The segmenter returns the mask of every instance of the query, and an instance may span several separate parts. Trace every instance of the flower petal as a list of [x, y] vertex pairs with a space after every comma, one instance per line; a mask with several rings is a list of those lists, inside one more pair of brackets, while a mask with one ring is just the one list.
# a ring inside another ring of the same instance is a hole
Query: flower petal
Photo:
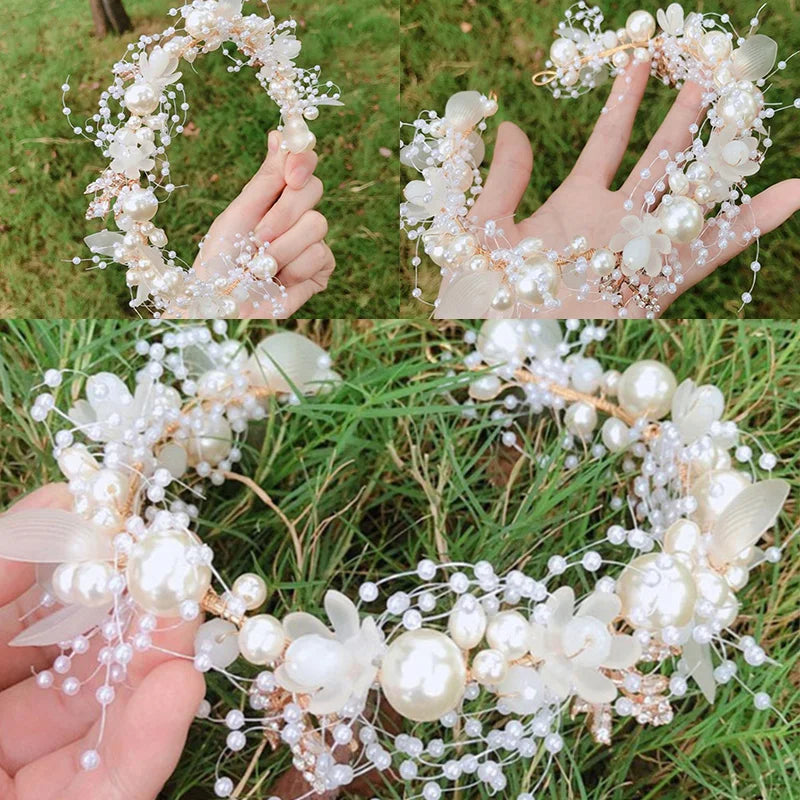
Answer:
[[563, 586], [556, 590], [548, 599], [545, 604], [550, 613], [550, 615], [547, 625], [548, 628], [562, 628], [572, 618], [574, 607], [574, 593], [571, 587], [567, 586]]
[[583, 600], [575, 616], [582, 616], [587, 615], [595, 618], [607, 625], [613, 621], [619, 614], [621, 607], [621, 600], [617, 595], [609, 592], [594, 591], [593, 593]]
[[689, 670], [689, 674], [696, 682], [708, 702], [713, 704], [716, 693], [716, 682], [713, 676], [713, 665], [711, 659], [710, 648], [709, 644], [701, 645], [697, 644], [692, 638], [683, 645], [682, 656]]
[[360, 624], [359, 614], [354, 604], [346, 595], [334, 590], [330, 590], [325, 593], [324, 602], [325, 610], [333, 628], [337, 639], [343, 643], [359, 634]]
[[539, 667], [539, 673], [542, 679], [550, 691], [557, 697], [562, 700], [567, 698], [573, 689], [570, 681], [571, 669], [569, 662], [564, 657], [555, 657], [549, 658]]
[[609, 678], [597, 671], [589, 668], [575, 666], [573, 670], [573, 679], [576, 691], [579, 697], [589, 703], [596, 704], [606, 704], [612, 702], [618, 693], [615, 685]]
[[631, 636], [627, 635], [615, 635], [612, 638], [610, 655], [603, 661], [602, 666], [613, 669], [624, 669], [629, 667], [636, 663], [641, 656], [642, 650], [641, 645], [638, 640]]
[[317, 715], [332, 714], [341, 710], [350, 698], [350, 686], [343, 676], [341, 680], [319, 690], [312, 695], [307, 709], [313, 714]]
[[307, 693], [307, 689], [294, 681], [288, 676], [285, 665], [281, 663], [274, 671], [273, 675], [277, 684], [286, 690], [294, 694], [303, 694]]
[[104, 620], [112, 606], [109, 604], [101, 607], [90, 607], [74, 605], [67, 606], [40, 620], [24, 630], [8, 643], [12, 646], [46, 646], [69, 640], [94, 628]]
[[333, 638], [331, 631], [318, 619], [312, 615], [306, 612], [293, 612], [286, 615], [283, 621], [283, 627], [288, 639], [294, 641], [303, 636], [313, 634], [319, 635], [328, 638]]

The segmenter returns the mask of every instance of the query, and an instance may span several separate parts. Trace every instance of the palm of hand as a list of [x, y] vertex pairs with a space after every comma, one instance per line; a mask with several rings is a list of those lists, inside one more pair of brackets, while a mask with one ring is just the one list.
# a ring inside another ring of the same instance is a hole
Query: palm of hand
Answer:
[[[584, 236], [590, 248], [606, 247], [624, 216], [637, 212], [653, 182], [640, 180], [640, 172], [654, 163], [663, 149], [673, 154], [691, 145], [690, 125], [702, 117], [701, 91], [696, 84], [688, 84], [682, 89], [669, 113], [634, 169], [619, 189], [612, 192], [610, 187], [627, 148], [636, 112], [643, 94], [649, 72], [649, 64], [641, 64], [616, 79], [607, 112], [602, 115], [573, 170], [558, 188], [531, 216], [516, 223], [510, 222], [527, 188], [533, 166], [531, 146], [525, 132], [509, 122], [500, 126], [493, 160], [485, 186], [470, 215], [479, 225], [492, 218], [502, 228], [505, 239], [512, 245], [527, 237], [539, 237], [547, 247], [561, 252], [576, 236]], [[800, 179], [790, 179], [775, 185], [753, 198], [750, 213], [742, 213], [734, 225], [736, 239], [721, 251], [711, 239], [713, 231], [704, 235], [711, 255], [705, 264], [692, 266], [677, 287], [677, 293], [661, 297], [661, 312], [679, 295], [747, 247], [741, 233], [757, 226], [763, 234], [781, 224], [800, 207]], [[580, 301], [576, 292], [562, 285], [558, 295], [561, 304], [557, 309], [536, 311], [536, 317], [610, 318], [618, 316], [618, 309], [595, 295]], [[687, 267], [695, 262], [689, 245], [682, 245], [677, 249], [682, 263]], [[645, 311], [632, 302], [624, 307], [628, 317], [645, 317]], [[632, 198], [634, 211], [626, 211], [623, 204]]]
[[[78, 694], [70, 697], [57, 688], [41, 689], [31, 673], [32, 665], [38, 671], [49, 669], [59, 652], [57, 648], [8, 647], [8, 642], [26, 625], [19, 620], [37, 606], [42, 590], [33, 585], [35, 577], [32, 565], [0, 560], [0, 763], [0, 796], [6, 800], [153, 800], [176, 765], [185, 741], [187, 731], [204, 691], [204, 681], [190, 661], [178, 659], [154, 649], [136, 655], [123, 682], [115, 686], [116, 698], [109, 707], [97, 767], [87, 772], [80, 765], [82, 753], [95, 748], [101, 724], [100, 706], [94, 692], [103, 680], [95, 672], [99, 647], [96, 636], [87, 653], [76, 657], [72, 673], [86, 681]], [[71, 508], [72, 499], [64, 484], [46, 486], [20, 501], [11, 511], [35, 508]], [[152, 642], [169, 651], [189, 652], [195, 626], [183, 624], [155, 634]], [[27, 620], [45, 615], [36, 610]]]

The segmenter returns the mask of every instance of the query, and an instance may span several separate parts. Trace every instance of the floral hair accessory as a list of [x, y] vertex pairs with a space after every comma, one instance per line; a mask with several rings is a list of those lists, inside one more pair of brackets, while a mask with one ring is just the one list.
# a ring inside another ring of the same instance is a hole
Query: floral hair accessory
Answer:
[[[470, 351], [445, 393], [471, 417], [479, 404], [492, 404], [505, 446], [518, 446], [511, 425], [518, 414], [553, 412], [562, 425], [566, 468], [617, 453], [623, 460], [630, 524], [613, 524], [577, 551], [552, 554], [543, 568], [526, 565], [502, 574], [492, 564], [423, 560], [405, 572], [362, 581], [353, 600], [333, 589], [324, 596], [324, 615], [303, 610], [263, 610], [268, 591], [262, 577], [246, 572], [220, 593], [209, 588], [216, 574], [209, 549], [191, 532], [192, 508], [179, 499], [165, 505], [165, 490], [186, 467], [220, 484], [238, 457], [225, 425], [236, 431], [265, 413], [261, 394], [310, 391], [337, 379], [324, 352], [303, 338], [284, 333], [269, 337], [250, 355], [235, 341], [214, 339], [206, 328], [182, 330], [136, 348], [149, 357], [133, 396], [115, 376], [97, 375], [87, 380], [87, 399], [67, 413], [55, 411], [52, 395], [44, 393], [33, 404], [37, 420], [57, 412], [70, 426], [56, 433], [56, 454], [75, 498], [74, 512], [21, 512], [0, 519], [0, 556], [56, 565], [54, 573], [39, 575], [46, 602], [65, 606], [18, 636], [15, 644], [60, 644], [58, 665], [37, 675], [42, 688], [79, 691], [68, 664], [90, 636], [105, 637], [107, 679], [97, 701], [105, 705], [134, 655], [149, 648], [157, 616], [193, 618], [203, 609], [214, 616], [198, 628], [192, 660], [198, 671], [220, 671], [242, 695], [216, 722], [226, 729], [225, 748], [218, 761], [213, 792], [221, 798], [234, 793], [231, 761], [249, 745], [258, 758], [265, 747], [287, 748], [306, 787], [281, 800], [316, 797], [368, 775], [404, 781], [406, 797], [433, 800], [466, 787], [508, 797], [508, 770], [521, 759], [532, 763], [517, 800], [528, 800], [546, 784], [581, 715], [598, 742], [610, 743], [615, 721], [631, 718], [639, 725], [667, 725], [680, 710], [680, 700], [695, 684], [714, 703], [718, 686], [735, 681], [760, 710], [774, 709], [769, 694], [753, 691], [737, 673], [737, 658], [757, 667], [771, 660], [753, 636], [740, 634], [739, 593], [758, 564], [779, 561], [784, 545], [760, 546], [787, 499], [788, 483], [768, 476], [777, 462], [725, 415], [726, 398], [717, 386], [678, 379], [665, 363], [639, 360], [618, 373], [585, 352], [605, 338], [605, 328], [571, 323], [499, 320], [465, 336]], [[103, 455], [72, 441], [77, 427]], [[44, 383], [57, 387], [64, 373], [50, 369]], [[100, 758], [94, 749], [82, 759], [90, 769]], [[614, 495], [609, 508], [619, 513], [626, 501]], [[209, 719], [212, 705], [204, 700], [198, 715]]]
[[[766, 101], [769, 77], [786, 67], [786, 60], [777, 62], [777, 43], [757, 30], [758, 15], [743, 36], [732, 27], [728, 14], [687, 13], [675, 2], [654, 17], [646, 10], [634, 11], [620, 30], [603, 29], [604, 16], [599, 8], [580, 1], [569, 8], [559, 25], [545, 70], [533, 76], [535, 86], [549, 86], [555, 98], [575, 98], [625, 71], [630, 64], [649, 62], [653, 76], [675, 88], [690, 80], [703, 88], [702, 109], [690, 127], [692, 144], [677, 152], [662, 150], [642, 172], [624, 207], [628, 214], [606, 242], [590, 242], [579, 233], [560, 250], [548, 248], [535, 236], [511, 243], [504, 235], [501, 220], [478, 221], [469, 213], [483, 186], [479, 168], [485, 151], [481, 136], [498, 103], [474, 91], [459, 92], [449, 99], [443, 117], [427, 110], [412, 124], [413, 136], [401, 144], [401, 162], [421, 172], [421, 178], [406, 185], [400, 223], [417, 250], [411, 261], [415, 272], [414, 297], [422, 297], [417, 278], [421, 263], [420, 248], [440, 269], [446, 287], [434, 305], [437, 318], [528, 317], [558, 308], [566, 292], [575, 293], [580, 300], [604, 300], [624, 317], [631, 302], [653, 317], [662, 309], [662, 298], [676, 293], [693, 269], [709, 262], [735, 242], [757, 245], [752, 267], [752, 285], [741, 295], [743, 305], [751, 301], [757, 273], [759, 235], [747, 190], [748, 178], [757, 173], [772, 143], [769, 124], [777, 111], [800, 107], [800, 99], [784, 106]], [[640, 206], [634, 207], [634, 193], [644, 194]]]
[[[168, 12], [180, 21], [159, 34], [144, 35], [113, 68], [114, 81], [101, 96], [98, 112], [83, 125], [72, 124], [70, 109], [64, 105], [63, 111], [76, 133], [93, 142], [110, 162], [101, 175], [87, 187], [86, 194], [93, 194], [86, 217], [104, 219], [112, 212], [119, 232], [107, 230], [90, 235], [85, 240], [94, 255], [90, 259], [72, 258], [76, 266], [87, 260], [102, 269], [114, 262], [125, 266], [128, 286], [135, 293], [130, 306], [191, 318], [233, 317], [242, 303], [269, 304], [272, 316], [284, 315], [285, 288], [274, 280], [278, 265], [265, 244], [258, 243], [252, 235], [236, 239], [231, 250], [210, 264], [216, 277], [205, 280], [186, 267], [174, 251], [167, 250], [168, 236], [152, 222], [159, 208], [178, 188], [171, 180], [171, 167], [165, 151], [175, 137], [184, 131], [189, 107], [181, 80], [181, 60], [192, 65], [199, 55], [216, 50], [230, 41], [239, 52], [223, 51], [232, 62], [227, 71], [238, 72], [245, 66], [254, 68], [256, 79], [281, 111], [281, 147], [294, 154], [312, 149], [316, 141], [306, 122], [318, 118], [320, 106], [341, 105], [339, 89], [329, 81], [320, 86], [319, 65], [307, 70], [294, 64], [302, 45], [295, 35], [296, 21], [277, 22], [272, 15], [243, 14], [243, 0], [194, 0]], [[70, 85], [62, 86], [65, 96]]]

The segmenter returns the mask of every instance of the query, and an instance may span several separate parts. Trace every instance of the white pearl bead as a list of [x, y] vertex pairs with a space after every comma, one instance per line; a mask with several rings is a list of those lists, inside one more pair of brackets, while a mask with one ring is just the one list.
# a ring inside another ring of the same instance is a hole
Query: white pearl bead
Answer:
[[249, 270], [256, 279], [265, 279], [274, 277], [278, 270], [278, 264], [276, 260], [272, 255], [265, 253], [261, 253], [255, 255], [248, 265]]
[[281, 623], [271, 615], [261, 614], [246, 619], [239, 633], [239, 646], [242, 656], [251, 663], [261, 665], [273, 662], [280, 656], [285, 645], [285, 635]]
[[556, 66], [565, 66], [578, 58], [579, 52], [577, 46], [573, 41], [563, 38], [559, 38], [552, 43], [549, 54], [551, 59]]
[[203, 461], [214, 465], [228, 456], [232, 445], [232, 432], [230, 426], [224, 417], [205, 419], [205, 425], [201, 432], [191, 436], [186, 442], [186, 450], [189, 464], [193, 466]]
[[603, 369], [600, 363], [594, 358], [578, 357], [571, 361], [571, 368], [570, 380], [576, 391], [587, 394], [594, 394], [600, 387], [603, 374]]
[[145, 83], [134, 83], [126, 89], [123, 100], [124, 105], [133, 115], [140, 116], [145, 116], [155, 111], [159, 105], [159, 94], [149, 85]]
[[513, 306], [515, 302], [515, 296], [513, 290], [506, 286], [501, 286], [497, 291], [493, 299], [491, 304], [494, 309], [500, 311], [507, 310]]
[[753, 91], [746, 89], [739, 88], [740, 84], [738, 84], [723, 95], [717, 102], [716, 110], [719, 115], [727, 124], [736, 125], [740, 124], [744, 127], [749, 127], [755, 120], [759, 113], [761, 106]]
[[631, 41], [636, 43], [648, 41], [652, 37], [655, 32], [656, 26], [656, 22], [653, 16], [649, 12], [642, 10], [638, 10], [631, 13], [626, 22], [625, 29]]
[[627, 52], [623, 50], [615, 52], [612, 56], [612, 64], [619, 69], [624, 68], [630, 62], [630, 58]]
[[503, 652], [510, 661], [521, 657], [528, 652], [530, 645], [530, 626], [528, 621], [519, 611], [509, 610], [499, 613], [491, 618], [487, 626], [486, 638], [491, 648]]
[[707, 32], [700, 41], [700, 48], [707, 62], [711, 64], [715, 64], [728, 58], [731, 54], [732, 49], [731, 40], [723, 31], [717, 30]]
[[53, 592], [57, 599], [64, 605], [69, 605], [75, 602], [73, 592], [73, 582], [75, 574], [79, 564], [72, 562], [65, 562], [57, 566], [54, 571], [51, 579]]
[[150, 220], [157, 212], [159, 203], [152, 190], [139, 188], [134, 188], [126, 194], [122, 204], [123, 211], [132, 219], [141, 222]]
[[601, 431], [601, 436], [603, 443], [608, 450], [613, 453], [617, 453], [626, 449], [630, 442], [630, 430], [626, 424], [621, 420], [615, 417], [609, 417], [603, 424]]
[[695, 161], [688, 165], [685, 171], [686, 178], [691, 182], [709, 181], [713, 174], [711, 168], [705, 163]]
[[635, 558], [622, 572], [617, 582], [616, 591], [622, 602], [622, 614], [632, 627], [657, 631], [669, 626], [681, 627], [689, 623], [693, 616], [697, 592], [691, 573], [678, 560], [659, 553], [650, 553]]
[[530, 258], [540, 253], [543, 247], [543, 241], [536, 237], [526, 237], [519, 242], [514, 250], [526, 259]]
[[558, 281], [558, 274], [555, 267], [550, 260], [543, 256], [535, 256], [527, 261], [520, 278], [515, 284], [516, 296], [519, 301], [535, 305], [543, 304], [547, 298], [555, 293]]
[[245, 602], [245, 606], [247, 610], [254, 610], [260, 606], [265, 602], [267, 595], [267, 585], [262, 577], [254, 573], [245, 573], [236, 578], [233, 584], [232, 589], [233, 594], [240, 598]]
[[739, 604], [733, 592], [724, 578], [712, 570], [696, 570], [693, 576], [700, 596], [714, 605], [716, 621], [724, 627], [730, 626], [738, 616]]
[[203, 9], [195, 9], [188, 14], [185, 20], [185, 24], [186, 32], [194, 38], [199, 39], [203, 38], [204, 34], [204, 30], [213, 28], [216, 23], [216, 18], [209, 10]]
[[685, 173], [680, 171], [676, 171], [669, 176], [668, 182], [671, 192], [674, 196], [686, 194], [688, 191], [690, 186], [690, 182]]
[[88, 561], [78, 565], [74, 572], [71, 594], [74, 602], [80, 605], [90, 607], [98, 607], [110, 604], [114, 596], [108, 587], [109, 581], [116, 573], [109, 563]]
[[566, 411], [564, 417], [564, 423], [568, 431], [583, 440], [590, 439], [597, 425], [598, 420], [596, 409], [590, 404], [583, 402], [577, 402], [569, 406]]
[[457, 707], [463, 695], [466, 684], [466, 669], [461, 652], [456, 644], [442, 632], [423, 628], [404, 633], [392, 642], [383, 659], [380, 675], [380, 683], [387, 701], [401, 715], [411, 720], [420, 722], [436, 720]]
[[625, 411], [636, 418], [645, 417], [651, 419], [660, 419], [668, 413], [671, 407], [672, 397], [676, 388], [676, 379], [671, 370], [659, 362], [652, 360], [642, 360], [630, 365], [621, 376], [618, 389], [618, 399], [621, 406]]
[[451, 612], [448, 619], [448, 632], [455, 643], [463, 650], [468, 650], [479, 644], [485, 633], [487, 622], [486, 613], [482, 605], [473, 596], [464, 596], [456, 605]]
[[659, 218], [661, 222], [661, 230], [674, 242], [681, 244], [687, 244], [698, 237], [704, 224], [704, 218], [700, 206], [690, 198], [683, 196], [672, 197], [672, 202], [668, 204], [662, 203], [659, 208]]
[[204, 653], [209, 657], [213, 666], [218, 669], [225, 669], [236, 660], [239, 654], [239, 648], [237, 640], [237, 628], [233, 623], [222, 619], [212, 619], [200, 625], [195, 636], [195, 654]]
[[616, 257], [609, 249], [601, 248], [596, 251], [591, 258], [590, 265], [592, 269], [598, 277], [606, 277], [611, 274], [616, 267]]
[[485, 649], [480, 651], [474, 656], [471, 667], [472, 678], [482, 685], [496, 685], [502, 682], [508, 672], [508, 661], [505, 655], [501, 651], [492, 649]]
[[147, 611], [160, 616], [176, 617], [180, 615], [180, 606], [186, 599], [200, 603], [210, 585], [211, 573], [209, 566], [190, 563], [187, 557], [188, 551], [197, 545], [195, 538], [187, 531], [168, 530], [149, 533], [134, 545], [128, 559], [126, 573], [129, 592], [133, 599]]

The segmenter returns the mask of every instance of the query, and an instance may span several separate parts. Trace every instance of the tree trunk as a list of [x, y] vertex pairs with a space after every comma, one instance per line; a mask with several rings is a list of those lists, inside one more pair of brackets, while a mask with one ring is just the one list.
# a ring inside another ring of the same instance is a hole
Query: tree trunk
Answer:
[[104, 38], [112, 29], [117, 35], [133, 29], [132, 23], [124, 8], [122, 0], [90, 0], [90, 4], [96, 35]]

